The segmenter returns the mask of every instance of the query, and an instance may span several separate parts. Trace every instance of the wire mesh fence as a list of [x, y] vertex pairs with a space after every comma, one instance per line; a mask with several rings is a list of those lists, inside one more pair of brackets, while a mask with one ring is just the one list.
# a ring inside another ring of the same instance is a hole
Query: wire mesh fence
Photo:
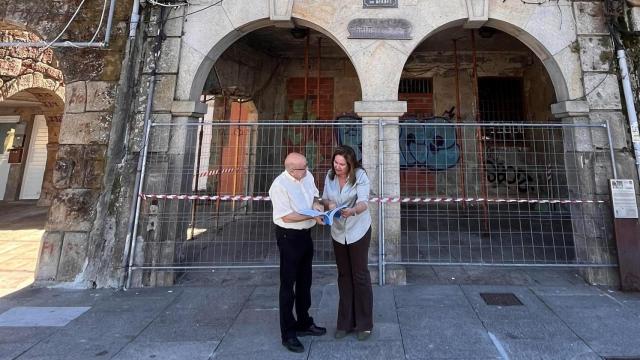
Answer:
[[[278, 251], [273, 231], [272, 210], [268, 195], [271, 183], [284, 169], [284, 159], [289, 152], [298, 152], [306, 155], [310, 174], [314, 177], [318, 190], [322, 191], [325, 176], [330, 167], [332, 153], [338, 144], [348, 144], [352, 139], [359, 138], [360, 125], [352, 123], [197, 123], [180, 125], [154, 124], [151, 129], [142, 194], [144, 200], [140, 217], [139, 241], [136, 246], [135, 266], [143, 268], [165, 267], [191, 269], [221, 267], [251, 267], [278, 266]], [[328, 227], [315, 226], [312, 233], [315, 250], [314, 265], [335, 265]]]
[[[132, 255], [132, 270], [187, 270], [242, 267], [273, 267], [278, 265], [278, 251], [274, 235], [268, 191], [272, 181], [282, 172], [285, 155], [295, 151], [305, 155], [318, 189], [322, 192], [326, 173], [331, 168], [331, 156], [337, 145], [351, 145], [373, 179], [370, 207], [384, 206], [384, 212], [374, 211], [374, 216], [381, 216], [385, 232], [380, 236], [385, 252], [382, 262], [392, 264], [468, 264], [606, 266], [615, 263], [606, 182], [599, 183], [594, 179], [611, 177], [611, 159], [608, 152], [608, 128], [604, 125], [521, 124], [454, 124], [441, 117], [427, 120], [364, 126], [361, 121], [225, 123], [152, 124], [146, 149], [145, 174], [140, 188], [141, 204]], [[334, 265], [334, 257], [328, 227], [316, 226], [313, 230], [316, 266]], [[378, 129], [382, 129], [383, 159], [378, 156]], [[377, 194], [378, 181], [384, 181], [384, 195]]]
[[[422, 121], [408, 121], [398, 124], [399, 145], [386, 147], [385, 163], [399, 159], [400, 194], [404, 201], [399, 204], [401, 233], [396, 258], [384, 260], [390, 263], [421, 264], [566, 265], [604, 266], [616, 263], [607, 190], [593, 180], [598, 176], [606, 179], [612, 177], [606, 125], [538, 124], [453, 124], [442, 118], [433, 118]], [[396, 138], [385, 138], [385, 142], [395, 142]]]

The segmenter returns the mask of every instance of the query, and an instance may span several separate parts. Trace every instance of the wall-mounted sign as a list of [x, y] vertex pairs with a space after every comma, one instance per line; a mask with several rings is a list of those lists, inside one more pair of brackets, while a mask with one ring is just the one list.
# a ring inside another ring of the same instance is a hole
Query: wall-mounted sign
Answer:
[[398, 6], [398, 0], [363, 0], [363, 8], [397, 8]]
[[351, 39], [375, 39], [398, 40], [412, 40], [411, 36], [412, 26], [410, 22], [404, 19], [387, 19], [365, 18], [358, 18], [350, 21], [348, 25], [349, 37]]
[[613, 179], [610, 182], [613, 205], [614, 215], [615, 218], [627, 218], [638, 219], [638, 209], [633, 180]]

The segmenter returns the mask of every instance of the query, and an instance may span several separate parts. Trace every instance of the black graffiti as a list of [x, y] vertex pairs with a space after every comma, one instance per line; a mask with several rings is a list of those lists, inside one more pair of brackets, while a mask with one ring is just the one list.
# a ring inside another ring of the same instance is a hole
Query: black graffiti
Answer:
[[518, 166], [507, 165], [501, 160], [486, 159], [487, 168], [486, 166], [487, 173], [486, 176], [488, 182], [496, 186], [503, 185], [510, 187], [512, 186], [517, 188], [518, 192], [524, 193], [534, 189], [536, 182], [535, 178], [529, 174], [526, 170], [516, 167]]

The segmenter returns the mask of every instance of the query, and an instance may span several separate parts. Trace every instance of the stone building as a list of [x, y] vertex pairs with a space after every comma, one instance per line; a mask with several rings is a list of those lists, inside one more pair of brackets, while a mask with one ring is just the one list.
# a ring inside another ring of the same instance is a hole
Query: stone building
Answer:
[[[372, 181], [373, 211], [375, 240], [370, 252], [373, 275], [383, 271], [388, 282], [404, 283], [408, 266], [451, 264], [507, 266], [576, 266], [590, 282], [614, 284], [618, 281], [608, 181], [615, 176], [637, 182], [638, 174], [609, 24], [612, 10], [628, 15], [631, 31], [637, 9], [620, 1], [542, 1], [538, 4], [491, 0], [427, 1], [415, 0], [211, 0], [195, 3], [176, 1], [111, 2], [87, 1], [59, 41], [85, 41], [111, 33], [110, 43], [85, 47], [0, 47], [0, 125], [25, 135], [23, 157], [30, 158], [40, 130], [47, 135], [46, 162], [41, 167], [40, 204], [50, 207], [36, 278], [39, 283], [67, 283], [85, 287], [172, 285], [184, 271], [223, 268], [263, 268], [277, 265], [264, 196], [287, 151], [304, 152], [320, 188], [335, 144], [354, 145]], [[0, 43], [51, 41], [79, 5], [77, 1], [61, 1], [58, 9], [43, 11], [35, 2], [8, 0], [0, 13]], [[0, 168], [0, 187], [5, 176], [4, 200], [22, 199], [20, 188], [32, 188], [29, 160]], [[317, 265], [332, 263], [325, 230], [317, 230]], [[109, 26], [99, 27], [100, 15], [109, 14]], [[637, 49], [630, 49], [630, 62], [636, 65]]]

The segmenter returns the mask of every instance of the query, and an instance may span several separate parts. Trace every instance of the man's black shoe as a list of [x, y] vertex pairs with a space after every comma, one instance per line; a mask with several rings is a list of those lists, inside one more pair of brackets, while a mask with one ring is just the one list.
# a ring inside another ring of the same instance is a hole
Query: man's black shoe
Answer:
[[282, 341], [282, 345], [292, 352], [300, 353], [304, 352], [304, 348], [303, 344], [296, 338], [295, 337], [287, 339], [286, 339]]
[[314, 324], [313, 324], [304, 330], [297, 330], [296, 335], [300, 337], [307, 336], [321, 336], [326, 334], [326, 328], [322, 327], [319, 327]]

